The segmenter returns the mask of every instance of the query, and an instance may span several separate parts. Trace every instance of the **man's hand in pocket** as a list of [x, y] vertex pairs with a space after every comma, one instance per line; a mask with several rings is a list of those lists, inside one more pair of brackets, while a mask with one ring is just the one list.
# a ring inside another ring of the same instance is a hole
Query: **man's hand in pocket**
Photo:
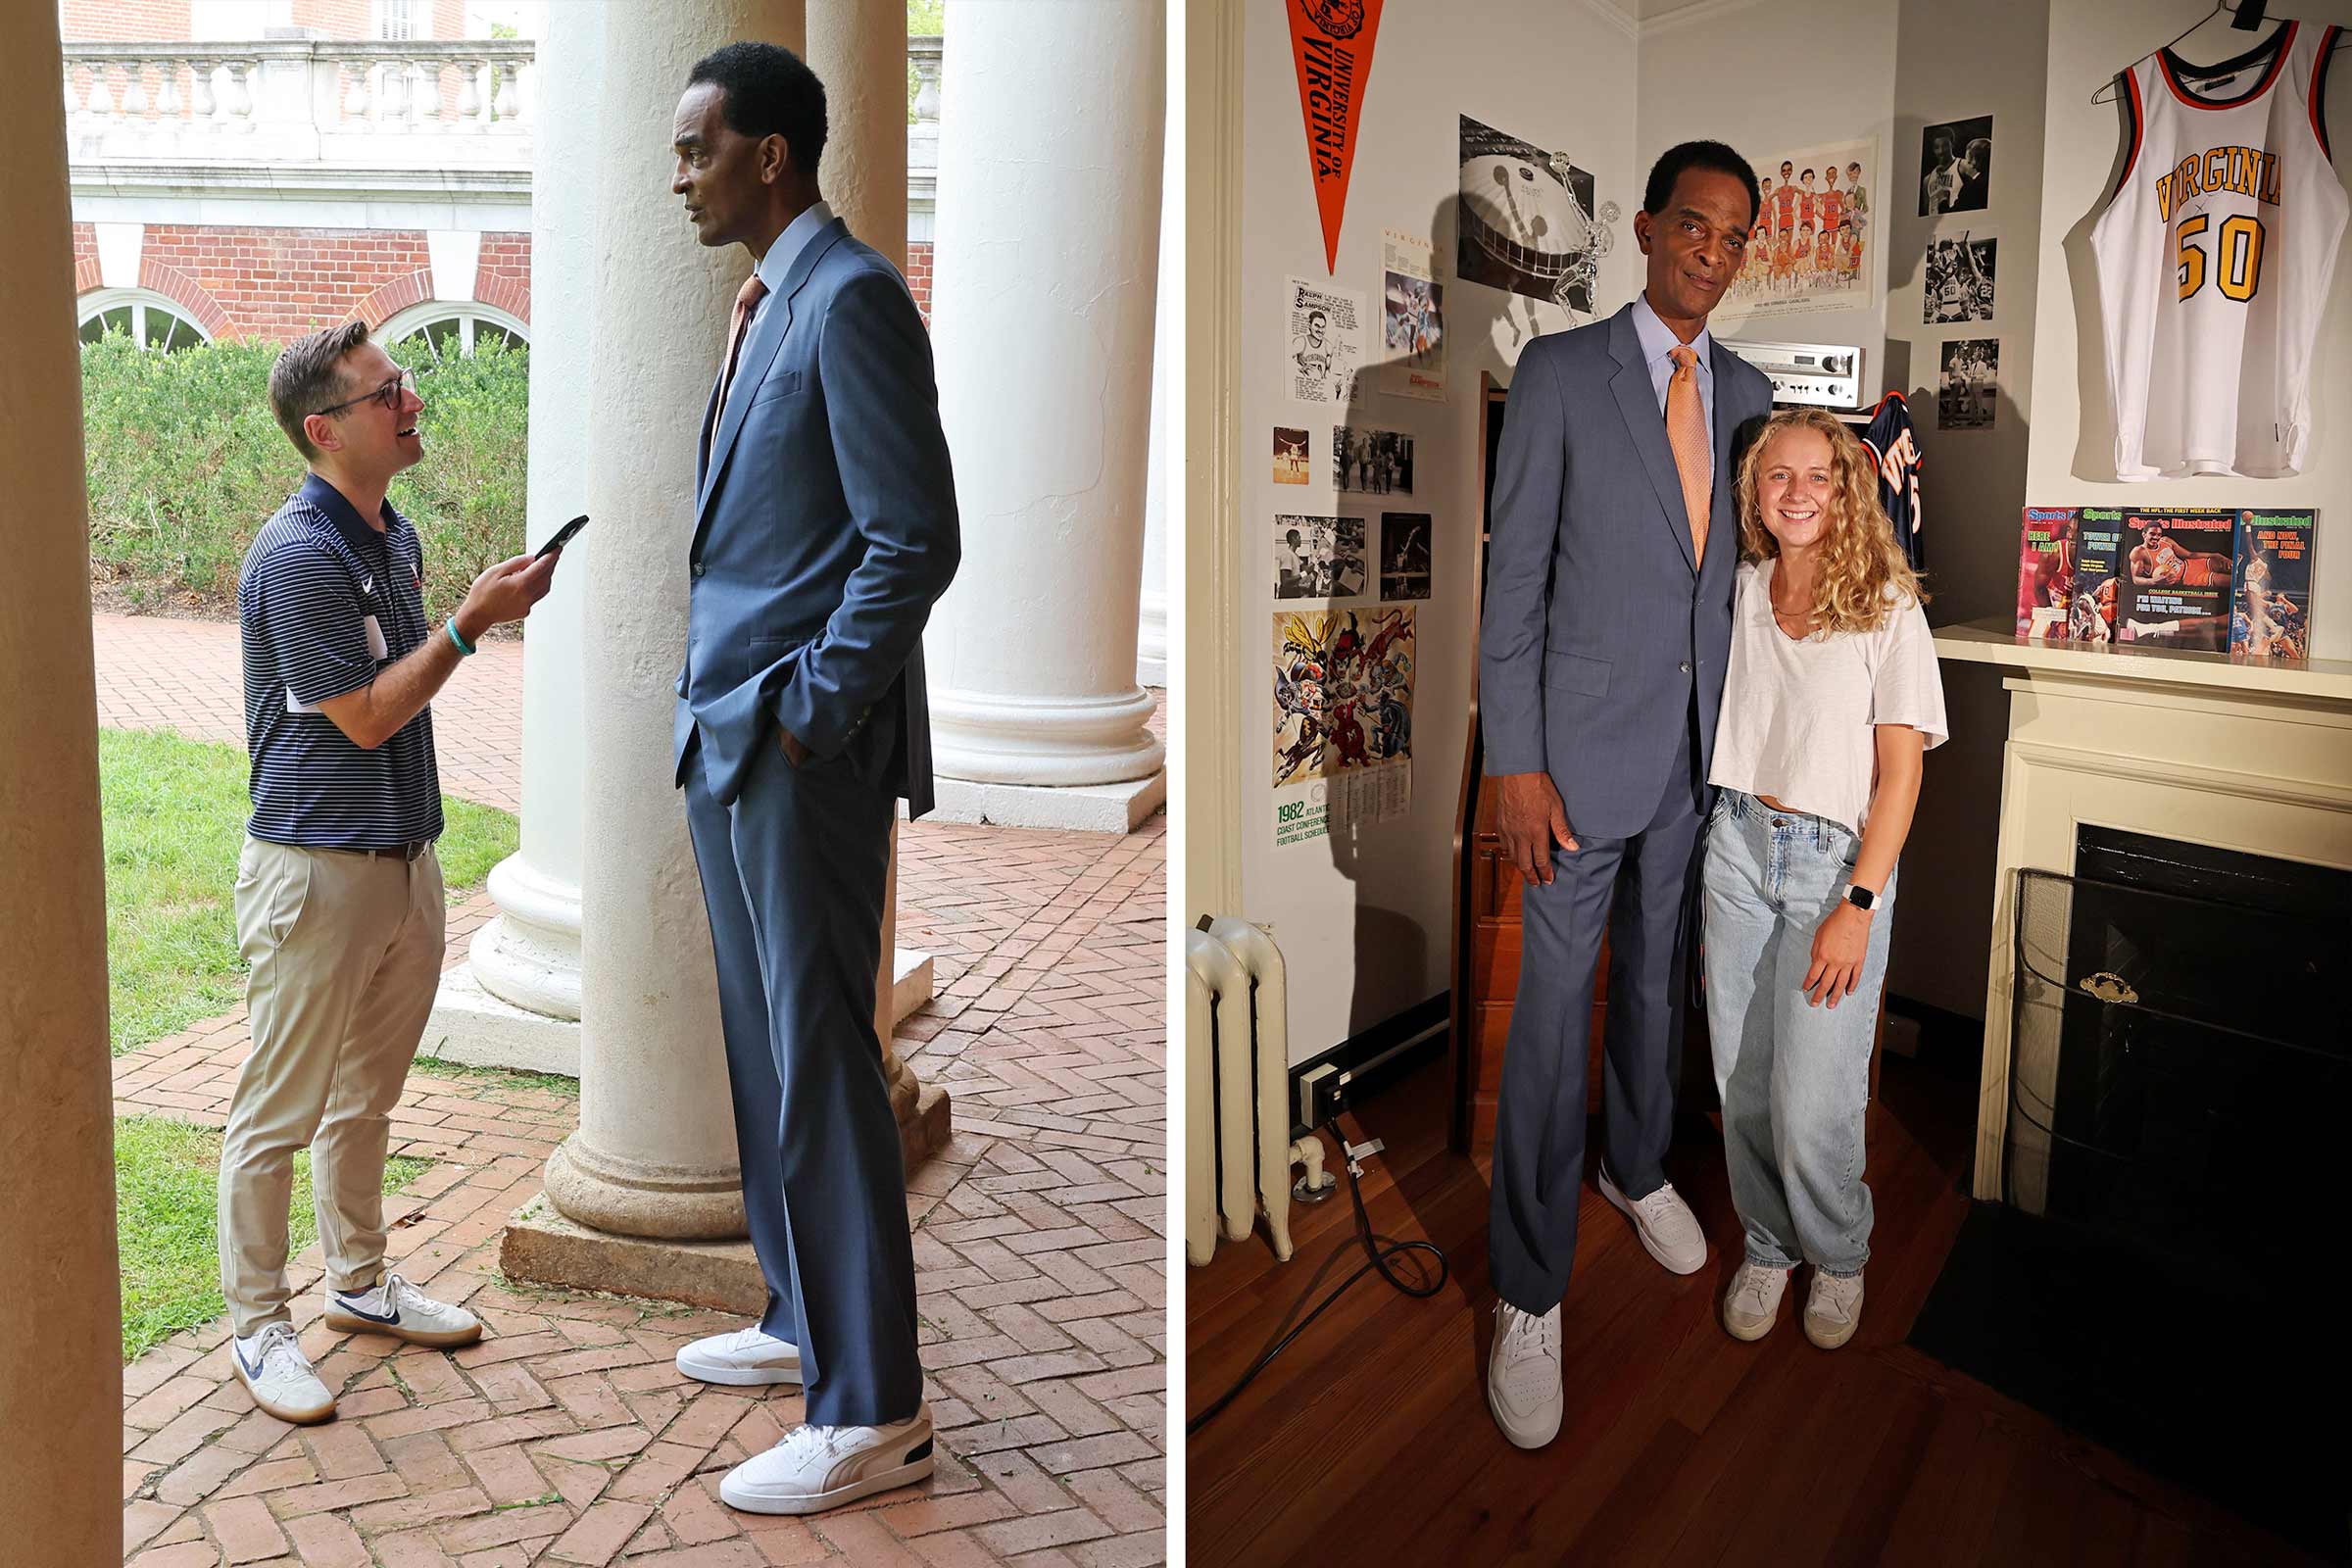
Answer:
[[789, 731], [779, 726], [779, 732], [782, 748], [791, 765], [798, 771], [809, 755], [808, 749]]

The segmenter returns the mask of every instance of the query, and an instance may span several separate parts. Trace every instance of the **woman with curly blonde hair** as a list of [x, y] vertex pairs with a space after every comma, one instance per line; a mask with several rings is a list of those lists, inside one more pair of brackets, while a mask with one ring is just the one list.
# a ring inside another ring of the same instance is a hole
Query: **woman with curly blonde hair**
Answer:
[[1759, 1340], [1774, 1326], [1790, 1272], [1802, 1261], [1814, 1270], [1802, 1327], [1824, 1349], [1844, 1345], [1858, 1325], [1873, 1205], [1861, 1173], [1869, 1058], [1887, 947], [1897, 862], [1917, 803], [1924, 754], [1949, 733], [1921, 588], [1879, 503], [1876, 470], [1855, 435], [1821, 410], [1775, 414], [1746, 452], [1736, 478], [1741, 554], [1734, 599], [1731, 654], [1709, 780], [1719, 790], [1707, 829], [1703, 878], [1707, 1007], [1733, 1200], [1745, 1231], [1745, 1258], [1724, 1299], [1724, 1325], [1737, 1339]]

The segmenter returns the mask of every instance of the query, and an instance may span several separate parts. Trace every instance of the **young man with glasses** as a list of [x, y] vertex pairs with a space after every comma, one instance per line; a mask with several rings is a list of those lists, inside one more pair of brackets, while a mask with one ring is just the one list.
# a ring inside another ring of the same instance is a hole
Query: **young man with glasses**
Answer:
[[473, 1343], [482, 1326], [466, 1308], [431, 1300], [398, 1274], [385, 1274], [381, 1191], [390, 1120], [435, 998], [445, 944], [444, 883], [432, 847], [443, 826], [428, 703], [491, 625], [522, 619], [549, 589], [558, 556], [513, 558], [482, 572], [454, 616], [435, 628], [423, 616], [419, 536], [385, 497], [391, 477], [421, 460], [416, 384], [357, 320], [300, 338], [281, 353], [269, 381], [272, 412], [308, 464], [309, 476], [258, 534], [243, 564], [238, 596], [252, 805], [233, 899], [241, 953], [248, 964], [252, 1047], [233, 1093], [220, 1164], [219, 1222], [222, 1284], [234, 1333], [232, 1361], [259, 1407], [302, 1424], [331, 1418], [335, 1401], [295, 1341], [285, 1270], [293, 1154], [311, 1146], [316, 1208], [326, 1268], [328, 1327], [445, 1347]]

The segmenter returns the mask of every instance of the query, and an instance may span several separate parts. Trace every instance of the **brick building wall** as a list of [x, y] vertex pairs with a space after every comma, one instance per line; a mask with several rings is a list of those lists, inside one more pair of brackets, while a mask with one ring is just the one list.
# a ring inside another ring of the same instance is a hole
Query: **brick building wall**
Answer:
[[[190, 38], [193, 28], [191, 0], [64, 0], [60, 7], [61, 33], [65, 41], [176, 41]], [[374, 37], [371, 0], [296, 0], [291, 9], [292, 25], [317, 29], [320, 37], [334, 41]], [[416, 6], [420, 24], [429, 16], [431, 37], [442, 40], [466, 37], [465, 0], [431, 0], [429, 6]]]
[[932, 246], [930, 242], [909, 242], [907, 249], [906, 279], [927, 326], [931, 320]]
[[[178, 304], [214, 336], [284, 341], [357, 315], [376, 325], [401, 310], [434, 297], [427, 245], [423, 231], [208, 226], [150, 224], [144, 228], [139, 283]], [[529, 235], [524, 232], [484, 233], [473, 290], [475, 300], [530, 321]], [[101, 287], [93, 225], [80, 221], [73, 225], [77, 294]]]

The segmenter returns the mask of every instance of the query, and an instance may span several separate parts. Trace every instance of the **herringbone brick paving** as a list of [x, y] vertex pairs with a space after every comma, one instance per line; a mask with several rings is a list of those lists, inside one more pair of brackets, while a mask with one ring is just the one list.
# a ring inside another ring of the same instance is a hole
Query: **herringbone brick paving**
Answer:
[[[801, 1417], [797, 1394], [710, 1388], [680, 1378], [670, 1361], [680, 1343], [737, 1320], [652, 1303], [521, 1286], [497, 1274], [497, 1233], [538, 1190], [544, 1157], [576, 1122], [576, 1102], [545, 1091], [415, 1075], [396, 1114], [394, 1151], [438, 1161], [391, 1205], [390, 1255], [405, 1275], [482, 1313], [492, 1337], [451, 1354], [327, 1330], [320, 1321], [317, 1249], [296, 1259], [297, 1328], [341, 1405], [335, 1423], [298, 1430], [256, 1411], [228, 1369], [224, 1321], [173, 1337], [125, 1369], [123, 1502], [128, 1560], [145, 1568], [309, 1564], [317, 1568], [522, 1568], [522, 1564], [743, 1565], [795, 1563], [1122, 1565], [1164, 1560], [1164, 815], [1125, 838], [984, 826], [906, 823], [901, 835], [901, 941], [936, 954], [940, 996], [899, 1029], [899, 1045], [919, 1076], [952, 1089], [956, 1138], [908, 1177], [928, 1396], [942, 1439], [931, 1484], [808, 1521], [737, 1515], [715, 1500], [718, 1476]], [[101, 722], [238, 739], [234, 626], [96, 616]], [[520, 660], [510, 677], [475, 660], [435, 705], [445, 789], [514, 810], [518, 792]], [[248, 1039], [241, 1008], [118, 1060], [117, 1110], [220, 1125]], [[480, 894], [450, 911], [450, 960], [494, 909]], [[452, 767], [449, 736], [466, 737], [469, 767]]]

